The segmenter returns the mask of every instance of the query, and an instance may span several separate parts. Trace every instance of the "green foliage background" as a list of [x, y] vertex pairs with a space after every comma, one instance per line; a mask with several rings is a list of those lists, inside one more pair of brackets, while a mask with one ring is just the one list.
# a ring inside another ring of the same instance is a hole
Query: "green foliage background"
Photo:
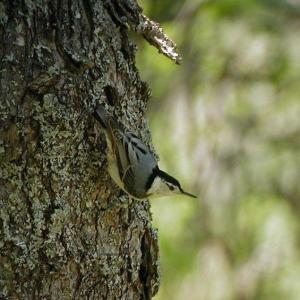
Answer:
[[187, 190], [200, 195], [198, 200], [182, 198], [163, 198], [152, 202], [153, 219], [159, 230], [162, 271], [162, 285], [157, 300], [168, 299], [210, 300], [243, 299], [300, 299], [300, 220], [300, 137], [300, 0], [221, 0], [217, 1], [185, 0], [145, 0], [139, 2], [149, 17], [159, 22], [171, 38], [176, 42], [183, 57], [182, 66], [177, 66], [144, 42], [139, 40], [138, 63], [142, 78], [150, 83], [153, 95], [149, 115], [154, 144], [160, 156], [162, 167], [179, 179]]

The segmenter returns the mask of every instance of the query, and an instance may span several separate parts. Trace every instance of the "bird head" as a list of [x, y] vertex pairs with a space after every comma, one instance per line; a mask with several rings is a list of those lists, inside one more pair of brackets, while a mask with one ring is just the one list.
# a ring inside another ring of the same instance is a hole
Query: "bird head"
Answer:
[[176, 194], [188, 196], [189, 197], [196, 198], [198, 197], [194, 195], [187, 192], [183, 190], [178, 180], [171, 176], [167, 173], [161, 170], [158, 167], [154, 170], [153, 171], [152, 182], [148, 190], [149, 197], [150, 196], [168, 196]]

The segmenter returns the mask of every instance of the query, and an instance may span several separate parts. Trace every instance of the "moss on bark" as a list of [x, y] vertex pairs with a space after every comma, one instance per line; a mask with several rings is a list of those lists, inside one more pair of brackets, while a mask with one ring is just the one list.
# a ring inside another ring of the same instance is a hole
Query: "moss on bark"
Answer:
[[[99, 133], [99, 127], [89, 113], [98, 101], [107, 102], [122, 121], [149, 144], [151, 138], [144, 116], [148, 98], [148, 87], [140, 78], [134, 62], [135, 46], [128, 39], [126, 27], [116, 19], [121, 1], [33, 1], [5, 1], [0, 3], [0, 81], [0, 248], [0, 298], [25, 299], [149, 299], [157, 292], [159, 281], [157, 236], [152, 228], [148, 202], [134, 202], [127, 207], [115, 206], [111, 209], [107, 209], [110, 202], [119, 197], [124, 196], [111, 180], [107, 172], [104, 137]], [[140, 11], [134, 1], [126, 2], [127, 14], [138, 15]]]

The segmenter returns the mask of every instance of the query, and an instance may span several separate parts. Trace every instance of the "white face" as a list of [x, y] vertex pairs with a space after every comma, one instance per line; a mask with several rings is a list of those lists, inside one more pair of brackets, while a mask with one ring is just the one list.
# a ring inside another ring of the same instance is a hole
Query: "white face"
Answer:
[[167, 183], [163, 181], [160, 177], [156, 177], [154, 180], [152, 185], [148, 192], [151, 196], [165, 196], [177, 194], [181, 194], [179, 187], [175, 186], [170, 183]]
[[161, 196], [167, 196], [177, 194], [184, 195], [193, 198], [197, 198], [197, 196], [193, 195], [182, 190], [179, 186], [175, 185], [171, 184], [173, 183], [163, 181], [160, 177], [156, 177], [151, 187], [148, 191], [148, 195], [150, 195], [150, 197]]

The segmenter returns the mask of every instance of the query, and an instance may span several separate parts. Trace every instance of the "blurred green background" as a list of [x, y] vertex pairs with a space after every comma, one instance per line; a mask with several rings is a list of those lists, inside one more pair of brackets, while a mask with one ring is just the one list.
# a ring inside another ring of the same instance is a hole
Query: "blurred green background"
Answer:
[[149, 83], [153, 95], [149, 105], [149, 119], [155, 147], [160, 156], [162, 167], [181, 180], [186, 190], [199, 195], [199, 199], [178, 198], [161, 198], [152, 202], [153, 222], [159, 231], [162, 277], [162, 284], [156, 300], [178, 300], [277, 299], [300, 300], [300, 148], [300, 0], [226, 0], [212, 1], [190, 0], [145, 0], [139, 2], [148, 16], [161, 24], [165, 31], [177, 44], [183, 59], [181, 66], [177, 66], [144, 41], [138, 41], [139, 48], [137, 62], [142, 79]]

